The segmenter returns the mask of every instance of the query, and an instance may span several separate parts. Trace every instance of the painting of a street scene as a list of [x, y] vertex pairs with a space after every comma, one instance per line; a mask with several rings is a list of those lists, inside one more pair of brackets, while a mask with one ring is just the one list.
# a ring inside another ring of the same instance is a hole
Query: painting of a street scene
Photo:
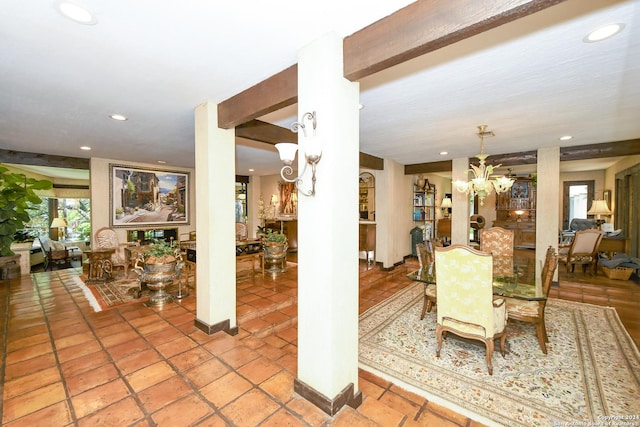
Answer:
[[188, 190], [189, 173], [136, 169], [120, 166], [110, 165], [111, 171], [111, 225], [115, 227], [137, 227], [143, 225], [156, 225], [169, 223], [175, 225], [189, 223], [188, 200], [189, 188]]

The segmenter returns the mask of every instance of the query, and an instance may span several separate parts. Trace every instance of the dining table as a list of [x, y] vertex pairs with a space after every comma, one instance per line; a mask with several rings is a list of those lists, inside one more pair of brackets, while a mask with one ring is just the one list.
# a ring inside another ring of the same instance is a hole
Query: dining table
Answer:
[[[547, 297], [543, 291], [541, 278], [536, 273], [536, 260], [532, 253], [530, 256], [515, 256], [511, 257], [501, 256], [493, 256], [493, 266], [494, 270], [493, 279], [493, 295], [531, 301], [544, 301]], [[423, 282], [426, 290], [427, 286], [437, 284], [437, 267], [434, 261], [417, 270], [411, 272], [407, 276], [410, 280]]]

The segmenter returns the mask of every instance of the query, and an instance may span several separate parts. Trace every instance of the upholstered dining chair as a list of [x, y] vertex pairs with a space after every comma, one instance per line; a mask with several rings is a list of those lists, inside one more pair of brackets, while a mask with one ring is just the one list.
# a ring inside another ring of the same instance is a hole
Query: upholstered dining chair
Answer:
[[494, 275], [503, 276], [508, 276], [513, 274], [514, 235], [513, 230], [509, 230], [499, 227], [491, 227], [493, 228], [480, 229], [480, 251], [489, 253], [495, 257], [493, 268]]
[[[431, 241], [429, 240], [425, 242], [416, 244], [416, 252], [418, 257], [420, 268], [433, 268], [435, 261], [433, 249], [436, 246], [443, 246], [439, 241]], [[420, 319], [424, 319], [426, 313], [431, 311], [436, 304], [437, 300], [436, 291], [436, 284], [425, 284], [423, 306]]]
[[236, 236], [236, 241], [243, 241], [247, 240], [248, 236], [247, 224], [240, 222], [236, 222], [235, 224]]
[[520, 321], [534, 324], [536, 328], [536, 333], [542, 353], [547, 354], [547, 349], [546, 345], [549, 341], [546, 329], [545, 318], [545, 309], [551, 283], [558, 264], [558, 257], [554, 248], [550, 246], [547, 250], [541, 274], [542, 286], [542, 291], [545, 298], [539, 301], [529, 301], [506, 297], [507, 311], [509, 319], [514, 319]]
[[577, 230], [569, 247], [564, 246], [559, 249], [559, 262], [565, 264], [567, 273], [573, 272], [576, 265], [582, 265], [583, 273], [586, 273], [588, 267], [590, 266], [594, 275], [596, 274], [598, 255], [597, 250], [604, 234], [603, 231], [595, 229]]
[[493, 299], [493, 261], [491, 255], [463, 245], [453, 245], [448, 247], [436, 248], [435, 253], [436, 267], [438, 274], [437, 292], [438, 304], [436, 328], [437, 349], [435, 354], [439, 358], [442, 345], [443, 336], [450, 332], [461, 337], [485, 342], [486, 362], [489, 374], [493, 375], [492, 357], [494, 346], [494, 340], [499, 338], [501, 355], [505, 355], [507, 316], [505, 300], [501, 298]]
[[114, 267], [123, 268], [125, 277], [128, 277], [129, 267], [129, 261], [125, 255], [124, 248], [131, 245], [124, 243], [120, 243], [115, 229], [107, 227], [103, 227], [96, 231], [95, 238], [96, 247], [108, 249], [115, 249], [115, 250], [111, 257], [112, 266]]

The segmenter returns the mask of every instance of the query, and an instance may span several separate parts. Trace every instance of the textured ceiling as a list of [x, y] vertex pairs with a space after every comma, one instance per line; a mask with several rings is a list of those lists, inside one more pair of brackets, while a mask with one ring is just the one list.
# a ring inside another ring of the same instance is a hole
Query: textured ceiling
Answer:
[[[190, 167], [194, 166], [194, 107], [207, 100], [218, 103], [295, 63], [298, 49], [331, 30], [344, 37], [410, 3], [405, 0], [374, 2], [363, 0], [314, 2], [291, 0], [271, 2], [248, 0], [222, 3], [193, 0], [178, 2], [77, 0], [97, 15], [97, 26], [78, 25], [61, 16], [50, 1], [5, 0], [0, 23], [0, 148], [65, 156], [110, 158], [146, 162], [165, 160], [170, 165]], [[479, 149], [476, 125], [487, 123], [497, 136], [486, 140], [486, 152], [496, 154], [531, 150], [539, 147], [592, 144], [640, 138], [640, 1], [570, 0], [559, 5], [364, 79], [361, 83], [360, 151], [406, 164], [429, 162], [476, 155]], [[280, 169], [273, 147], [239, 140], [237, 151], [237, 173], [265, 175]], [[625, 22], [624, 31], [609, 40], [590, 44], [581, 41], [588, 32], [609, 22]], [[296, 116], [295, 106], [263, 118], [276, 124], [288, 125]], [[128, 122], [117, 122], [107, 118], [114, 111], [129, 116]], [[575, 138], [562, 144], [557, 138], [568, 133]], [[82, 144], [93, 147], [89, 153], [78, 150]]]

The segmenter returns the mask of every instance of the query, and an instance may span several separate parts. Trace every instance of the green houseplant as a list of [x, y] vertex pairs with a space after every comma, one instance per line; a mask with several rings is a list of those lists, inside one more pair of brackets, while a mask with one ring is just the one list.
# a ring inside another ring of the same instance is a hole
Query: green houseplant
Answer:
[[35, 192], [35, 190], [47, 190], [52, 188], [53, 182], [46, 180], [39, 180], [27, 177], [23, 174], [11, 172], [8, 168], [0, 165], [0, 256], [12, 256], [14, 254], [10, 247], [15, 238], [16, 232], [24, 227], [24, 224], [30, 221], [29, 212], [30, 204], [38, 204], [42, 202], [40, 198]]
[[265, 270], [273, 275], [287, 271], [286, 270], [286, 257], [288, 248], [286, 235], [284, 233], [270, 229], [267, 229], [266, 235], [263, 238]]
[[175, 241], [155, 240], [154, 243], [151, 243], [148, 249], [143, 252], [144, 262], [147, 264], [153, 264], [172, 263], [181, 258], [178, 246]]
[[266, 234], [263, 241], [268, 242], [284, 243], [288, 240], [285, 234], [281, 232], [277, 231], [273, 231], [272, 229], [266, 229]]

